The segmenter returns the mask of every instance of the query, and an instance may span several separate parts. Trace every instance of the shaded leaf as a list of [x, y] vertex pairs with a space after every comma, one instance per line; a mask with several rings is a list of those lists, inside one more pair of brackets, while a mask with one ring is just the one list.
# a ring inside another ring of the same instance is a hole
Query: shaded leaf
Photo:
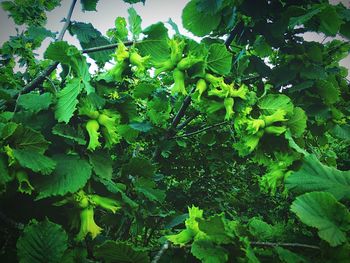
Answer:
[[19, 163], [22, 167], [28, 168], [35, 172], [39, 172], [45, 175], [49, 174], [54, 170], [56, 163], [51, 159], [50, 158], [39, 153], [28, 150], [18, 150], [14, 149], [13, 152], [15, 158]]
[[149, 263], [150, 259], [147, 253], [140, 249], [134, 248], [134, 246], [129, 244], [125, 242], [108, 240], [102, 244], [97, 247], [94, 254], [97, 258], [102, 259], [107, 263], [112, 263], [116, 262], [125, 263]]
[[68, 246], [68, 237], [66, 233], [63, 228], [59, 225], [53, 223], [46, 219], [45, 221], [41, 222], [37, 222], [36, 220], [32, 220], [25, 228], [21, 236], [18, 240], [16, 245], [17, 249], [17, 253], [20, 263], [56, 263], [60, 262], [63, 255]]
[[112, 160], [110, 155], [107, 151], [99, 150], [89, 154], [89, 159], [95, 173], [98, 177], [108, 180], [111, 180], [113, 171], [112, 164]]

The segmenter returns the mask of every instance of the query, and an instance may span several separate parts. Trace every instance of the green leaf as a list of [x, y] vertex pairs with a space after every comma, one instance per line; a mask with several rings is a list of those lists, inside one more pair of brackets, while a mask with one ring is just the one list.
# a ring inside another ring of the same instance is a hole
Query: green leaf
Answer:
[[316, 6], [316, 5], [309, 9], [308, 11], [305, 10], [303, 15], [295, 17], [291, 17], [289, 21], [289, 27], [293, 28], [298, 25], [302, 25], [309, 21], [309, 20], [322, 11], [325, 7], [325, 5]]
[[141, 26], [141, 21], [142, 23], [141, 17], [137, 14], [136, 10], [132, 7], [128, 9], [129, 18], [128, 16], [129, 28], [130, 30], [133, 35], [133, 39], [136, 40], [138, 39], [142, 31]]
[[87, 161], [75, 155], [64, 155], [62, 154], [53, 156], [53, 158], [57, 163], [56, 167], [54, 171], [51, 175], [44, 178], [40, 178], [40, 180], [38, 183], [38, 188], [40, 192], [37, 199], [40, 199], [52, 196], [56, 196], [58, 195], [62, 196], [68, 193], [73, 193], [84, 187], [87, 182], [91, 176], [91, 167]]
[[168, 30], [164, 25], [162, 22], [158, 22], [158, 23], [150, 25], [150, 26], [145, 29], [144, 29], [142, 33], [146, 35], [150, 38], [153, 39], [167, 39], [168, 37]]
[[340, 97], [340, 94], [339, 87], [334, 84], [333, 82], [325, 80], [318, 80], [316, 83], [316, 88], [317, 86], [318, 93], [327, 105], [331, 105], [339, 101]]
[[285, 183], [287, 188], [300, 194], [313, 191], [324, 191], [333, 194], [334, 197], [339, 200], [344, 199], [350, 199], [350, 171], [341, 171], [336, 169], [336, 168], [323, 165], [316, 157], [315, 155], [309, 155], [305, 156], [302, 167], [297, 171], [288, 176]]
[[55, 116], [58, 121], [68, 123], [76, 109], [77, 103], [78, 105], [78, 100], [77, 98], [81, 91], [82, 91], [82, 87], [83, 85], [80, 79], [74, 78], [76, 79], [69, 80], [65, 87], [61, 90], [59, 92], [57, 96], [58, 100], [55, 113]]
[[125, 176], [126, 179], [129, 175], [136, 177], [142, 177], [149, 178], [153, 176], [155, 171], [155, 168], [153, 164], [147, 159], [139, 157], [134, 157], [130, 159], [130, 160], [127, 164], [123, 165], [121, 172], [123, 176]]
[[232, 242], [235, 235], [234, 232], [234, 228], [235, 223], [232, 221], [231, 222], [226, 219], [225, 218], [223, 214], [219, 214], [208, 218], [209, 219], [203, 220], [205, 219], [197, 219], [198, 223], [199, 230], [207, 234], [210, 240], [218, 244], [228, 244]]
[[112, 160], [110, 155], [107, 151], [99, 150], [98, 151], [94, 151], [94, 152], [89, 154], [89, 159], [95, 173], [98, 177], [108, 180], [111, 180], [113, 171], [112, 164]]
[[256, 238], [261, 241], [275, 241], [280, 239], [283, 235], [283, 230], [284, 226], [280, 224], [278, 225], [271, 225], [260, 219], [256, 217], [253, 218], [249, 220], [248, 226], [249, 232]]
[[350, 125], [344, 124], [346, 125], [340, 125], [336, 124], [330, 131], [331, 134], [336, 137], [340, 139], [346, 140], [349, 141], [350, 139]]
[[52, 102], [52, 95], [49, 93], [45, 93], [41, 95], [38, 93], [27, 93], [29, 94], [24, 94], [19, 96], [18, 101], [18, 105], [31, 112], [36, 113], [40, 112], [41, 110], [45, 110], [49, 108], [49, 107]]
[[284, 248], [280, 247], [275, 247], [275, 251], [276, 251], [281, 261], [287, 263], [307, 263], [308, 261], [301, 256]]
[[20, 263], [59, 263], [64, 253], [68, 246], [68, 237], [65, 231], [60, 225], [53, 223], [46, 219], [45, 221], [39, 222], [35, 220], [30, 221], [28, 225], [24, 229], [22, 234], [18, 240], [16, 245], [17, 249], [17, 253]]
[[27, 31], [28, 33], [28, 38], [29, 38], [38, 42], [42, 42], [45, 38], [49, 37], [54, 39], [56, 34], [47, 29], [43, 27], [37, 26], [30, 26]]
[[319, 31], [320, 31], [326, 34], [326, 35], [335, 36], [339, 30], [342, 23], [342, 21], [337, 12], [335, 7], [331, 5], [329, 5], [321, 11], [318, 15], [319, 20], [320, 22]]
[[222, 7], [224, 1], [222, 0], [202, 0], [197, 3], [197, 10], [200, 12], [209, 14], [213, 15], [219, 11]]
[[65, 124], [59, 123], [60, 124], [56, 124], [52, 129], [52, 133], [59, 136], [70, 140], [80, 145], [86, 145], [86, 141], [84, 137], [84, 134], [81, 128], [80, 127], [76, 128], [73, 127]]
[[157, 86], [151, 83], [147, 82], [141, 82], [137, 84], [133, 91], [133, 94], [135, 98], [145, 99], [149, 97], [157, 88]]
[[56, 164], [53, 160], [39, 153], [31, 151], [32, 150], [18, 150], [14, 149], [13, 152], [15, 158], [19, 163], [22, 167], [28, 168], [35, 172], [39, 172], [45, 175], [47, 175], [51, 173], [54, 169]]
[[18, 126], [18, 124], [13, 122], [9, 122], [1, 126], [0, 133], [0, 138], [3, 140], [5, 140], [13, 134], [16, 130]]
[[117, 38], [123, 41], [127, 39], [128, 34], [127, 25], [126, 21], [124, 17], [117, 17], [115, 20], [115, 27]]
[[94, 177], [97, 181], [102, 183], [111, 193], [120, 194], [123, 201], [124, 202], [130, 206], [132, 208], [137, 208], [138, 206], [138, 204], [132, 200], [124, 193], [125, 189], [121, 187], [121, 184], [115, 183], [113, 181], [104, 179], [100, 177]]
[[150, 119], [153, 124], [164, 127], [166, 125], [166, 121], [170, 118], [171, 107], [170, 104], [169, 99], [163, 96], [157, 96], [152, 99], [152, 100], [148, 102], [147, 109], [147, 115]]
[[193, 230], [189, 229], [185, 229], [183, 230], [177, 234], [173, 235], [167, 235], [166, 238], [170, 241], [176, 245], [178, 245], [182, 246], [186, 244], [191, 241], [193, 237], [194, 237], [196, 233]]
[[270, 94], [266, 96], [258, 103], [260, 109], [264, 110], [267, 114], [271, 114], [275, 113], [276, 110], [281, 109], [282, 109], [288, 113], [286, 114], [292, 114], [293, 112], [294, 107], [292, 103], [290, 98], [288, 96], [281, 94]]
[[15, 131], [11, 136], [10, 139], [10, 146], [16, 149], [22, 149], [39, 153], [43, 154], [47, 149], [50, 143], [47, 141], [41, 133], [34, 130], [30, 128], [24, 127], [20, 124]]
[[59, 62], [64, 65], [70, 66], [77, 77], [81, 78], [84, 84], [84, 87], [89, 95], [94, 89], [89, 84], [90, 78], [89, 69], [87, 64], [86, 59], [78, 49], [74, 46], [70, 45], [64, 41], [57, 41], [52, 43], [51, 43], [44, 53], [44, 58]]
[[195, 240], [192, 244], [191, 249], [191, 253], [198, 259], [202, 261], [200, 262], [207, 263], [222, 263], [227, 262], [228, 258], [228, 252], [223, 248], [215, 244], [208, 240]]
[[96, 8], [98, 0], [81, 0], [80, 2], [81, 2], [83, 12], [84, 11], [96, 11]]
[[209, 49], [209, 53], [207, 58], [207, 62], [208, 68], [212, 70], [212, 71], [221, 75], [225, 75], [229, 73], [231, 69], [232, 63], [232, 55], [226, 48], [224, 44], [219, 44], [215, 43], [217, 44], [212, 44]]
[[286, 124], [289, 128], [290, 129], [293, 136], [296, 137], [300, 137], [304, 132], [306, 128], [307, 124], [307, 117], [305, 112], [302, 108], [298, 107], [295, 107], [294, 110], [293, 114], [286, 123]]
[[311, 192], [300, 196], [291, 204], [291, 209], [300, 219], [306, 225], [317, 228], [319, 237], [329, 243], [332, 247], [340, 245], [346, 241], [346, 232], [350, 230], [350, 212], [345, 206], [337, 201], [331, 193], [321, 192]]
[[117, 262], [122, 263], [149, 263], [150, 259], [146, 251], [136, 248], [132, 245], [125, 242], [108, 240], [102, 244], [97, 247], [94, 254], [98, 259], [103, 259], [107, 263], [113, 263]]
[[[97, 29], [95, 29], [91, 23], [74, 22], [69, 26], [69, 31], [72, 35], [76, 35], [83, 49], [93, 48], [94, 47], [103, 46], [111, 44], [109, 40], [103, 36]], [[113, 54], [113, 50], [104, 50], [106, 51], [101, 51], [89, 53], [88, 54], [91, 58], [99, 62], [103, 63], [109, 61], [111, 58], [111, 54]]]
[[134, 181], [134, 186], [136, 191], [143, 194], [143, 195], [151, 201], [156, 201], [160, 203], [164, 201], [166, 195], [164, 191], [157, 189], [155, 189], [156, 185], [154, 182], [149, 179], [143, 178], [139, 178]]
[[216, 29], [220, 22], [221, 18], [221, 14], [217, 13], [212, 15], [206, 13], [198, 12], [197, 7], [199, 0], [192, 0], [184, 7], [182, 15], [182, 19], [183, 27], [191, 32], [195, 35], [200, 37], [204, 36], [208, 34], [212, 31]]
[[153, 127], [149, 122], [133, 122], [129, 124], [129, 126], [138, 131], [142, 132], [146, 132], [150, 131]]
[[300, 75], [301, 77], [310, 80], [317, 80], [326, 78], [326, 76], [327, 76], [324, 68], [319, 65], [317, 65], [311, 64], [306, 66], [301, 70]]

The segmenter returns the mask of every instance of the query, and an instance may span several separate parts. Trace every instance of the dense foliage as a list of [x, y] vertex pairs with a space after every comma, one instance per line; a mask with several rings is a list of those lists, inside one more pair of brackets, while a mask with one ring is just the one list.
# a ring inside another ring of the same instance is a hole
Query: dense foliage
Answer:
[[[79, 39], [82, 49], [71, 45], [45, 28], [46, 12], [55, 9], [60, 0], [2, 1], [2, 6], [18, 25], [25, 25], [24, 29], [1, 46], [0, 91], [0, 146], [1, 262], [207, 262], [350, 262], [350, 162], [350, 86], [347, 78], [348, 70], [338, 64], [350, 51], [350, 11], [341, 4], [333, 5], [324, 0], [191, 0], [182, 11], [183, 27], [202, 39], [200, 43], [180, 34], [174, 21], [156, 23], [146, 28], [141, 27], [141, 18], [132, 6], [128, 10], [129, 18], [117, 17], [113, 28], [104, 36], [89, 23], [66, 20], [69, 33]], [[303, 40], [304, 32], [318, 32], [329, 38], [323, 43]], [[38, 60], [35, 53], [45, 38], [53, 39], [42, 60]], [[96, 11], [97, 0], [81, 0], [83, 11]], [[90, 74], [86, 56], [92, 58], [100, 69], [94, 74]], [[109, 70], [104, 66], [107, 62], [114, 64]], [[171, 36], [167, 33], [170, 28], [176, 33]], [[340, 34], [345, 40], [333, 39]]]

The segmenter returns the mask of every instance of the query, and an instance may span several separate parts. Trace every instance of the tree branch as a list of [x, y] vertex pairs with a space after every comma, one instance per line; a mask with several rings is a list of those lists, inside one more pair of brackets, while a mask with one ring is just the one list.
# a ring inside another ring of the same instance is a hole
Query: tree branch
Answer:
[[[163, 141], [167, 140], [176, 133], [175, 129], [181, 120], [190, 104], [191, 100], [191, 95], [195, 90], [197, 88], [193, 87], [190, 92], [185, 98], [178, 112], [174, 118], [169, 128], [166, 132], [163, 138]], [[157, 159], [160, 153], [161, 147], [160, 149], [160, 145], [158, 145], [155, 150], [152, 157], [153, 159]]]
[[175, 139], [187, 137], [195, 135], [203, 132], [216, 127], [223, 125], [228, 123], [228, 121], [224, 121], [219, 123], [218, 123], [204, 128], [196, 131], [185, 134], [184, 135], [176, 136], [169, 138], [170, 139]]
[[281, 243], [263, 242], [251, 242], [251, 245], [258, 246], [265, 246], [274, 247], [278, 246], [283, 247], [297, 247], [313, 249], [319, 250], [322, 249], [318, 246], [306, 244], [298, 243]]
[[198, 116], [201, 114], [198, 112], [195, 113], [195, 114], [185, 120], [185, 121], [178, 125], [177, 130], [179, 131], [183, 129], [185, 127], [193, 120]]
[[[43, 82], [47, 76], [48, 76], [55, 70], [59, 63], [55, 62], [51, 65], [34, 79], [24, 87], [22, 91], [17, 94], [16, 97], [20, 96], [20, 94], [27, 93], [33, 90]], [[65, 23], [62, 28], [58, 37], [56, 41], [61, 41], [70, 23], [73, 11], [76, 4], [77, 0], [73, 0], [69, 10], [67, 16]]]
[[[118, 45], [118, 43], [114, 44], [112, 44], [101, 46], [99, 46], [95, 47], [82, 50], [82, 53], [91, 53], [101, 51], [112, 49], [116, 48]], [[127, 42], [122, 43], [126, 46], [130, 46], [135, 42], [129, 41]]]
[[168, 241], [166, 241], [156, 255], [151, 262], [152, 263], [157, 263], [160, 259], [162, 256], [170, 246]]

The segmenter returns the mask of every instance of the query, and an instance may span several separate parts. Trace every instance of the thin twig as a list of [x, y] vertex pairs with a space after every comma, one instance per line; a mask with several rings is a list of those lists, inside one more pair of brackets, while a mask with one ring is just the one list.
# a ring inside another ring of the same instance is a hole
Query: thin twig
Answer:
[[[185, 98], [178, 112], [174, 118], [170, 126], [166, 132], [162, 140], [164, 141], [169, 139], [169, 138], [175, 134], [176, 134], [176, 130], [175, 130], [177, 126], [181, 120], [190, 104], [191, 100], [191, 95], [195, 90], [197, 88], [193, 87], [190, 92]], [[161, 151], [161, 148], [159, 143], [155, 150], [152, 157], [153, 159], [157, 159]]]
[[168, 139], [175, 139], [187, 137], [195, 135], [203, 132], [216, 127], [223, 125], [228, 123], [228, 121], [225, 121], [218, 123], [204, 128], [196, 131], [181, 135], [172, 137]]
[[306, 244], [298, 243], [281, 243], [263, 242], [251, 242], [251, 245], [258, 246], [265, 246], [274, 247], [278, 246], [283, 247], [299, 247], [313, 249], [320, 250], [320, 247], [318, 246]]
[[74, 8], [76, 4], [77, 0], [73, 0], [67, 15], [67, 17], [65, 21], [65, 23], [62, 28], [60, 33], [56, 41], [61, 41], [63, 38], [65, 33], [71, 22], [71, 19]]
[[[116, 48], [118, 45], [118, 43], [114, 43], [116, 44], [111, 44], [107, 45], [94, 47], [82, 50], [82, 53], [91, 53], [101, 51], [112, 49]], [[134, 42], [130, 41], [122, 43], [126, 46], [130, 46], [133, 45]]]
[[151, 262], [152, 263], [157, 263], [160, 259], [162, 256], [170, 246], [167, 240], [163, 245], [159, 251], [156, 255]]
[[183, 122], [177, 126], [177, 130], [179, 131], [183, 129], [185, 127], [193, 120], [201, 114], [198, 112], [196, 113], [190, 117], [188, 118]]

